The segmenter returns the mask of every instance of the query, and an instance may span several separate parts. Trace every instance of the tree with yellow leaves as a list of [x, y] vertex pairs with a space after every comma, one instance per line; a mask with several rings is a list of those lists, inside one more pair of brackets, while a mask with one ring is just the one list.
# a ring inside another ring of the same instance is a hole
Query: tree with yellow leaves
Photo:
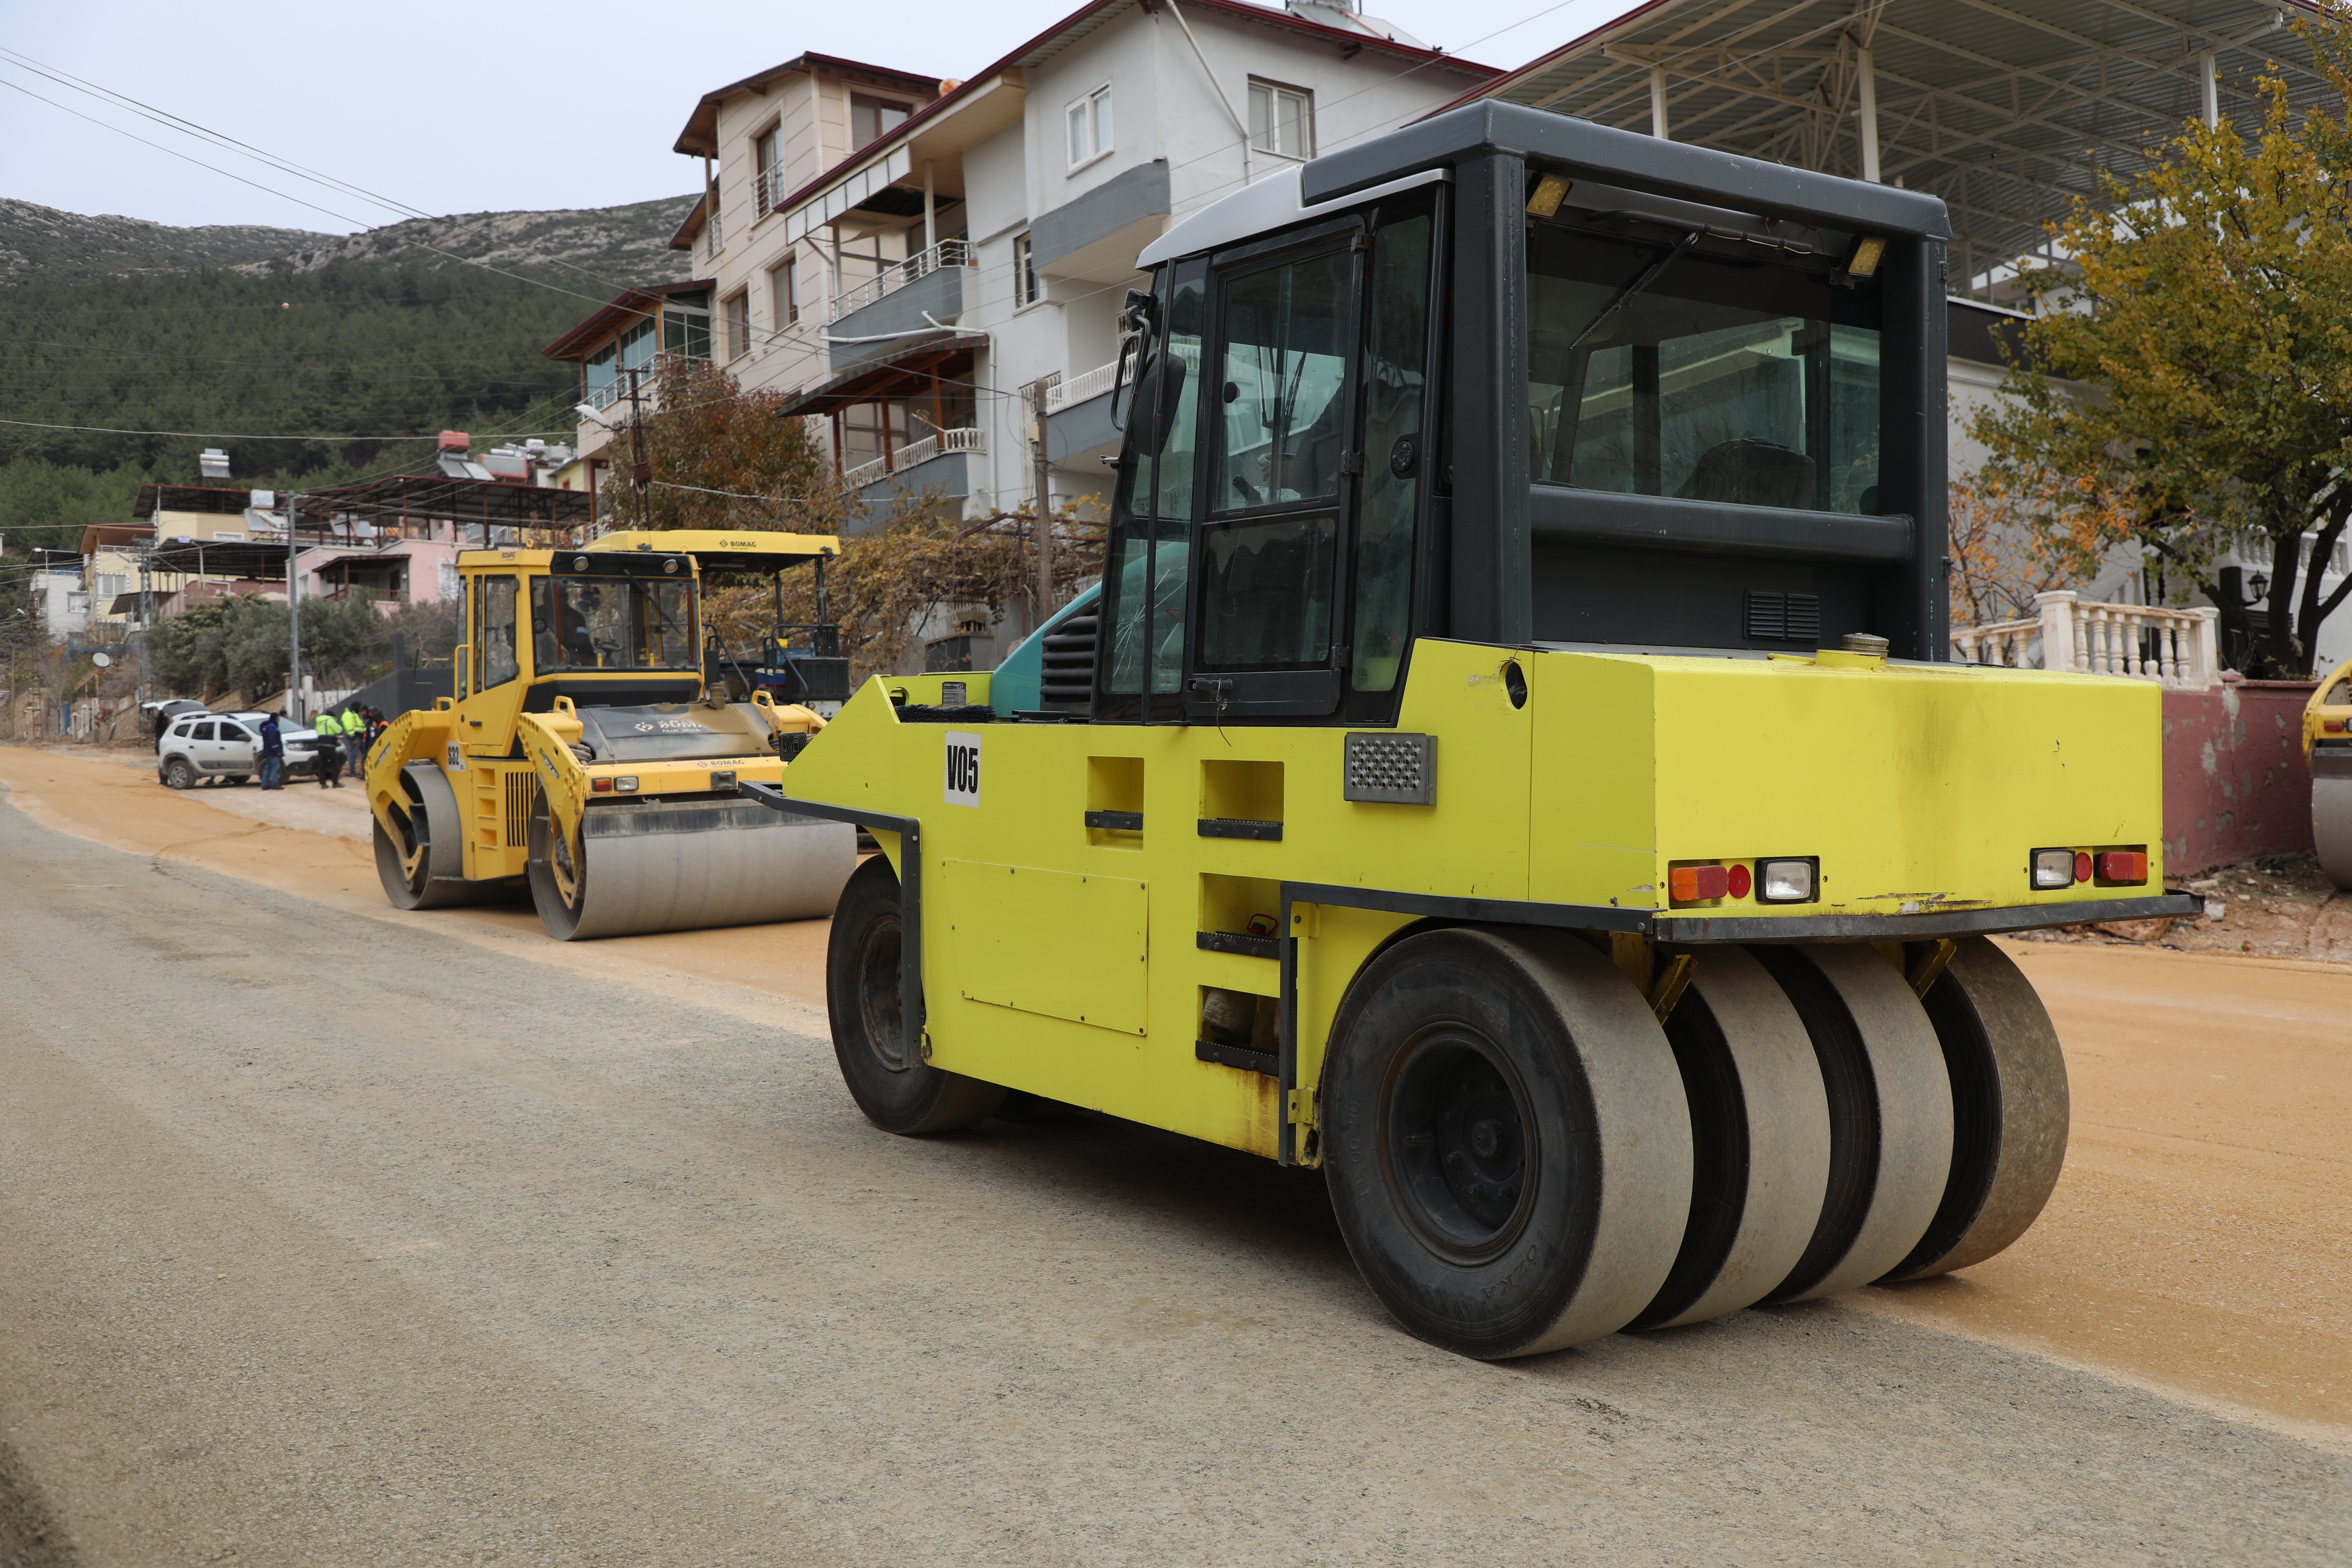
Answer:
[[[2290, 678], [2310, 674], [2319, 626], [2352, 591], [2351, 579], [2324, 595], [2305, 561], [2325, 561], [2352, 517], [2352, 49], [2342, 34], [2352, 7], [2329, 0], [2336, 16], [2300, 26], [2334, 92], [2326, 105], [2298, 114], [2277, 80], [2263, 82], [2261, 122], [2247, 139], [2229, 124], [2189, 127], [2136, 179], [2105, 176], [2099, 201], [2080, 203], [2054, 230], [2056, 263], [2028, 275], [2028, 283], [2053, 307], [2027, 327], [2000, 401], [1979, 412], [1973, 432], [1993, 452], [1979, 485], [1987, 496], [2026, 500], [2044, 555], [2091, 560], [2116, 542], [2134, 543], [2173, 585], [2194, 584], [2252, 646], [2258, 672]], [[2267, 615], [2259, 629], [2220, 583], [2219, 562], [2234, 551], [2269, 560]]]

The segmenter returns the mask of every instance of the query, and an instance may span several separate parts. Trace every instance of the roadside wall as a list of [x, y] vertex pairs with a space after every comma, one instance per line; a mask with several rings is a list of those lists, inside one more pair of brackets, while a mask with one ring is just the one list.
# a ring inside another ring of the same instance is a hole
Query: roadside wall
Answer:
[[2314, 847], [2311, 821], [2311, 778], [2301, 750], [2301, 718], [2315, 682], [2243, 680], [2231, 673], [2218, 689], [2206, 692], [2166, 690], [2163, 694], [2165, 869], [2169, 876], [2194, 875], [2221, 864], [2254, 856], [2309, 852]]

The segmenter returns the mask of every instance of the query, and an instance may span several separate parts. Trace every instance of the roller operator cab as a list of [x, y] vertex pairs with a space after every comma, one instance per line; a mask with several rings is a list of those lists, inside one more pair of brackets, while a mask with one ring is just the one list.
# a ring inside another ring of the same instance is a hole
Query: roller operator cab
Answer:
[[1439, 1345], [1493, 1358], [1968, 1266], [2028, 1226], [2057, 1177], [2068, 1126], [2064, 1066], [2043, 1008], [1987, 932], [2186, 910], [2161, 884], [2158, 691], [2148, 684], [1945, 663], [1945, 210], [1931, 196], [1714, 153], [1508, 105], [1478, 104], [1272, 176], [1179, 223], [1144, 253], [1118, 406], [1125, 432], [1084, 712], [897, 709], [870, 684], [798, 761], [775, 805], [866, 824], [886, 849], [849, 881], [830, 936], [832, 1027], [850, 1091], [879, 1126], [918, 1133], [974, 1121], [1016, 1089], [1321, 1169], [1358, 1266], [1402, 1323]]
[[458, 555], [467, 633], [454, 658], [455, 697], [397, 718], [370, 752], [367, 773], [376, 860], [387, 898], [403, 910], [530, 898], [550, 934], [562, 940], [816, 917], [830, 910], [855, 863], [855, 830], [843, 824], [769, 811], [743, 797], [745, 784], [772, 784], [825, 721], [809, 705], [775, 700], [780, 679], [813, 701], [842, 694], [824, 689], [828, 676], [846, 682], [839, 659], [784, 660], [780, 651], [706, 649], [700, 593], [703, 564], [739, 574], [820, 564], [838, 545], [830, 537], [680, 532], [608, 535], [582, 550], [483, 550]]

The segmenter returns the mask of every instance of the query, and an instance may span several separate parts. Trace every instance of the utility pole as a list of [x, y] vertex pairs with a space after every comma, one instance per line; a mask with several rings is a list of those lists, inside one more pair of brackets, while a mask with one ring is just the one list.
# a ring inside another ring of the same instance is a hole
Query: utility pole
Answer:
[[287, 510], [288, 546], [288, 600], [289, 607], [290, 640], [288, 717], [299, 724], [302, 716], [300, 691], [301, 667], [299, 618], [299, 494], [289, 496]]
[[647, 521], [644, 514], [646, 492], [649, 489], [651, 470], [645, 447], [638, 371], [634, 368], [629, 370], [633, 465], [632, 480], [640, 499], [640, 526]]
[[152, 555], [156, 541], [152, 537], [140, 552], [141, 605], [138, 679], [138, 701], [142, 704], [152, 699], [148, 644], [152, 624]]
[[1036, 626], [1042, 626], [1054, 610], [1054, 590], [1050, 482], [1046, 439], [1046, 407], [1049, 380], [1043, 377], [1030, 385], [1034, 420], [1032, 430], [1035, 521], [1037, 532]]

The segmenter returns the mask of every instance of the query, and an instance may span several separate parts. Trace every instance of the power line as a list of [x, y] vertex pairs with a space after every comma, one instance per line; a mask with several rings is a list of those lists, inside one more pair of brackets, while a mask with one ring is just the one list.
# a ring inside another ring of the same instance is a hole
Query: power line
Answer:
[[[75, 432], [224, 440], [279, 440], [310, 442], [407, 441], [436, 440], [437, 436], [405, 434], [368, 434], [304, 435], [156, 430], [93, 426], [0, 419], [0, 426]], [[542, 437], [563, 432], [526, 431], [478, 437], [482, 439], [506, 439], [517, 435]]]

